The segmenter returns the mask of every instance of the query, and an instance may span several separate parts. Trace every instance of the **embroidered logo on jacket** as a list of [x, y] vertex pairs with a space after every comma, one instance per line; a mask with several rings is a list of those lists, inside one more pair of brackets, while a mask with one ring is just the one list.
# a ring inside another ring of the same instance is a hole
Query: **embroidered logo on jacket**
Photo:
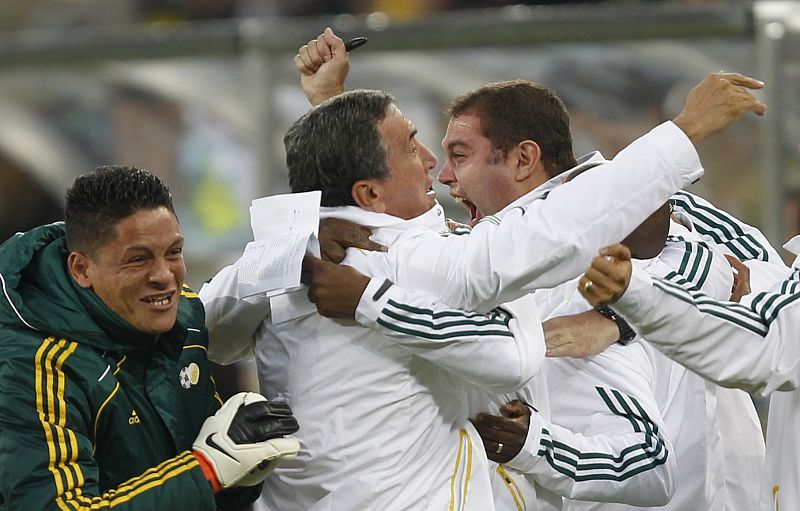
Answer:
[[137, 424], [141, 422], [139, 417], [134, 409], [131, 414], [131, 415], [128, 421], [130, 425], [132, 425]]
[[193, 385], [197, 384], [199, 380], [200, 372], [199, 366], [195, 363], [190, 363], [188, 366], [181, 369], [179, 376], [179, 380], [182, 387], [186, 389], [190, 388]]

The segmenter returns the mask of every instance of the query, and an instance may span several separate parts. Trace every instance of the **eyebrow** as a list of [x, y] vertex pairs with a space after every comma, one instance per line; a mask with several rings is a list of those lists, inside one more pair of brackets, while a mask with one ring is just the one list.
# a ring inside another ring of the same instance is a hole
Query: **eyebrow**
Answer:
[[460, 140], [456, 140], [449, 142], [446, 147], [446, 150], [449, 151], [453, 150], [454, 147], [459, 146], [467, 146], [467, 145], [464, 141]]
[[[132, 245], [125, 248], [124, 253], [142, 251], [150, 253], [153, 252], [152, 248], [148, 246], [144, 245]], [[173, 248], [178, 245], [185, 244], [185, 237], [181, 236], [168, 246], [168, 248]]]

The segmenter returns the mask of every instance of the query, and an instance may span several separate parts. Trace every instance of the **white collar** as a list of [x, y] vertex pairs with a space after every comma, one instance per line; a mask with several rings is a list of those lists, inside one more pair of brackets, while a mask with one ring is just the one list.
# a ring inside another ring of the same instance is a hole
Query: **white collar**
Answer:
[[373, 230], [372, 240], [385, 245], [391, 245], [403, 232], [415, 229], [431, 230], [438, 232], [443, 232], [447, 230], [445, 216], [442, 206], [437, 202], [432, 208], [417, 217], [407, 220], [387, 214], [368, 211], [356, 206], [320, 207], [320, 218], [336, 218], [350, 221], [369, 228]]
[[553, 177], [519, 198], [515, 200], [498, 212], [495, 216], [501, 217], [514, 207], [526, 206], [536, 200], [541, 198], [554, 189], [568, 181], [571, 176], [586, 169], [603, 164], [608, 162], [599, 151], [594, 151], [583, 156], [577, 160], [577, 164], [572, 168]]
[[784, 244], [783, 248], [791, 253], [797, 255], [791, 266], [791, 268], [795, 269], [800, 268], [800, 235], [796, 235]]

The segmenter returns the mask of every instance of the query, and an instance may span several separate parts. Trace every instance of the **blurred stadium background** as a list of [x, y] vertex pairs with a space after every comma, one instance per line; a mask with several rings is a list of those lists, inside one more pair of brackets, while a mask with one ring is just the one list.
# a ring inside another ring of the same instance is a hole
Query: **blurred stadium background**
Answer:
[[[129, 164], [153, 171], [170, 183], [188, 241], [189, 283], [196, 288], [223, 265], [234, 260], [251, 236], [247, 209], [252, 198], [288, 191], [281, 135], [307, 108], [291, 61], [296, 49], [329, 25], [345, 38], [365, 34], [371, 41], [352, 55], [348, 88], [381, 88], [395, 93], [404, 112], [417, 123], [422, 141], [438, 151], [447, 119], [442, 112], [451, 98], [485, 82], [515, 78], [533, 79], [554, 88], [569, 106], [578, 155], [598, 148], [608, 157], [655, 124], [678, 113], [688, 89], [710, 71], [739, 71], [765, 80], [768, 86], [760, 95], [770, 108], [766, 119], [751, 117], [699, 147], [708, 175], [693, 189], [745, 220], [760, 226], [777, 246], [800, 230], [800, 172], [798, 168], [800, 57], [800, 1], [675, 1], [615, 0], [577, 3], [565, 1], [530, 2], [430, 0], [0, 0], [0, 239], [44, 222], [62, 219], [63, 192], [77, 175], [105, 162]], [[463, 220], [462, 213], [442, 187], [436, 189], [450, 216]]]

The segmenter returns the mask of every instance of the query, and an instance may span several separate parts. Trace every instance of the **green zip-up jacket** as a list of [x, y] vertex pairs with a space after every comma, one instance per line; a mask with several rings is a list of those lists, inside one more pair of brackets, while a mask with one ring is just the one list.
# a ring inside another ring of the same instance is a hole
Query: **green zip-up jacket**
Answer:
[[183, 288], [176, 325], [168, 332], [157, 336], [141, 333], [110, 310], [93, 291], [80, 288], [69, 275], [66, 264], [68, 254], [61, 222], [16, 235], [0, 246], [0, 472], [0, 511], [89, 510], [151, 511], [237, 509], [256, 499], [260, 487], [229, 490], [215, 496], [190, 448], [205, 419], [221, 406], [209, 370], [203, 306], [195, 293]]

